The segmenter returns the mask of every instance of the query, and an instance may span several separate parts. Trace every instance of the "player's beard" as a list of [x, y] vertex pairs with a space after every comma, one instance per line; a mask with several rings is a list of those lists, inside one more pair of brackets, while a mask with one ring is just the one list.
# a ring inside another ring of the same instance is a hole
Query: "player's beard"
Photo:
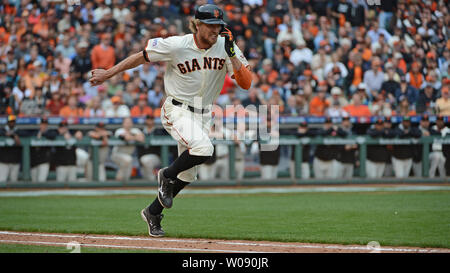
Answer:
[[[217, 41], [218, 37], [218, 35], [213, 34], [209, 33], [206, 35], [200, 35], [200, 33], [199, 32], [198, 38], [200, 42], [201, 43], [209, 46], [210, 47], [214, 45]], [[214, 36], [216, 37], [213, 37]]]

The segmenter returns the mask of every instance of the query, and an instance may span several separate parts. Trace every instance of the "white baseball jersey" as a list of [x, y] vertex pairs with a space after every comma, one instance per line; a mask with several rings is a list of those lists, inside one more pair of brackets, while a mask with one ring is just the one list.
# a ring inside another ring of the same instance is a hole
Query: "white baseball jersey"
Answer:
[[[202, 108], [211, 105], [218, 96], [223, 86], [227, 71], [231, 77], [234, 73], [231, 61], [224, 48], [225, 38], [219, 36], [216, 43], [208, 49], [199, 49], [192, 33], [182, 36], [174, 36], [163, 39], [159, 38], [149, 39], [145, 51], [150, 62], [167, 62], [166, 72], [164, 78], [165, 89], [167, 96], [171, 96], [177, 100], [188, 104], [194, 107], [194, 97], [202, 97]], [[244, 66], [248, 66], [248, 62], [237, 46], [235, 44], [235, 51], [237, 56]]]

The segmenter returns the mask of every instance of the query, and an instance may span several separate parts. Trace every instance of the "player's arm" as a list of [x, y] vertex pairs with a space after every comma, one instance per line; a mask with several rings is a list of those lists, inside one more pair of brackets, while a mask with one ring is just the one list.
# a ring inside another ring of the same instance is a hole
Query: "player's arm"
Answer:
[[124, 71], [138, 66], [146, 62], [145, 56], [142, 51], [131, 55], [114, 66], [107, 70], [101, 69], [95, 69], [91, 71], [91, 76], [89, 80], [92, 86], [100, 85], [101, 84], [108, 79], [119, 73]]
[[234, 48], [235, 44], [233, 35], [229, 29], [225, 28], [221, 35], [221, 36], [225, 37], [225, 49], [231, 61], [234, 73], [234, 77], [239, 86], [244, 89], [248, 90], [251, 86], [252, 78], [252, 74], [248, 68], [244, 66], [240, 60], [236, 57], [236, 53]]

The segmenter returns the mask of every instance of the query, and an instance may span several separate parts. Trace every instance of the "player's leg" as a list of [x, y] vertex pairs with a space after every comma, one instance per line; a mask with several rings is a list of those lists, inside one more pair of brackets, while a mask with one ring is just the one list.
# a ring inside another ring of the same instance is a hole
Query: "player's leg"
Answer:
[[66, 178], [68, 174], [67, 166], [60, 166], [56, 167], [56, 178], [57, 182], [65, 182]]
[[310, 177], [310, 167], [309, 163], [305, 162], [304, 161], [301, 165], [301, 177], [304, 179], [309, 179]]
[[[163, 230], [161, 226], [161, 221], [163, 216], [162, 212], [164, 208], [161, 204], [158, 198], [154, 198], [156, 199], [147, 207], [141, 211], [141, 216], [143, 220], [147, 222], [149, 231], [149, 235], [155, 237], [159, 237], [164, 236], [165, 232]], [[173, 184], [173, 198], [185, 187], [191, 183], [180, 180], [177, 178]]]
[[16, 182], [18, 181], [20, 166], [20, 164], [10, 164], [10, 181]]
[[177, 178], [187, 182], [192, 182], [196, 180], [197, 170], [197, 166], [204, 163], [212, 156], [214, 149], [208, 134], [208, 130], [205, 130], [205, 122], [200, 115], [195, 114], [187, 110], [179, 108], [172, 108], [172, 113], [166, 113], [163, 106], [162, 114], [167, 121], [165, 127], [170, 127], [168, 131], [171, 135], [179, 144], [179, 157], [168, 167], [163, 169], [158, 172], [158, 180], [159, 188], [158, 197], [162, 205], [169, 209], [172, 205], [173, 194], [172, 193], [173, 181]]
[[438, 165], [439, 175], [442, 179], [443, 178], [446, 176], [445, 164], [445, 160], [446, 160], [442, 152], [440, 152], [439, 155], [439, 163]]
[[0, 182], [6, 182], [8, 178], [9, 174], [9, 168], [7, 163], [0, 163], [0, 173], [3, 175], [0, 175]]
[[45, 163], [38, 165], [38, 168], [37, 181], [42, 183], [47, 181], [48, 173], [49, 173], [50, 165], [49, 163]]
[[39, 166], [34, 166], [36, 167], [32, 167], [30, 171], [31, 177], [31, 181], [34, 183], [38, 181], [38, 176]]

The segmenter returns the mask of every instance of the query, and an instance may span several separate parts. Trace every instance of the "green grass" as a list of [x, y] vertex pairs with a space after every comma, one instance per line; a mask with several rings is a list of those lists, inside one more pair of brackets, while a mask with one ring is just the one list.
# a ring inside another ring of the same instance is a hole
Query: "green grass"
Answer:
[[[71, 253], [76, 249], [69, 249], [65, 247], [51, 246], [24, 245], [18, 244], [0, 244], [0, 253]], [[161, 251], [146, 250], [130, 249], [124, 249], [102, 248], [80, 247], [80, 251], [77, 253], [157, 253], [155, 252], [161, 253]]]
[[[450, 248], [450, 191], [429, 191], [423, 192], [326, 193], [270, 194], [238, 195], [183, 195], [176, 198], [172, 209], [164, 211], [165, 217], [162, 223], [168, 237], [196, 237], [226, 239], [233, 239], [352, 244], [366, 244], [371, 241], [378, 241], [381, 245], [404, 246], [441, 247]], [[140, 210], [153, 200], [155, 196], [103, 196], [99, 197], [0, 197], [0, 230], [81, 233], [115, 234], [122, 235], [147, 235], [147, 229], [139, 214]]]

